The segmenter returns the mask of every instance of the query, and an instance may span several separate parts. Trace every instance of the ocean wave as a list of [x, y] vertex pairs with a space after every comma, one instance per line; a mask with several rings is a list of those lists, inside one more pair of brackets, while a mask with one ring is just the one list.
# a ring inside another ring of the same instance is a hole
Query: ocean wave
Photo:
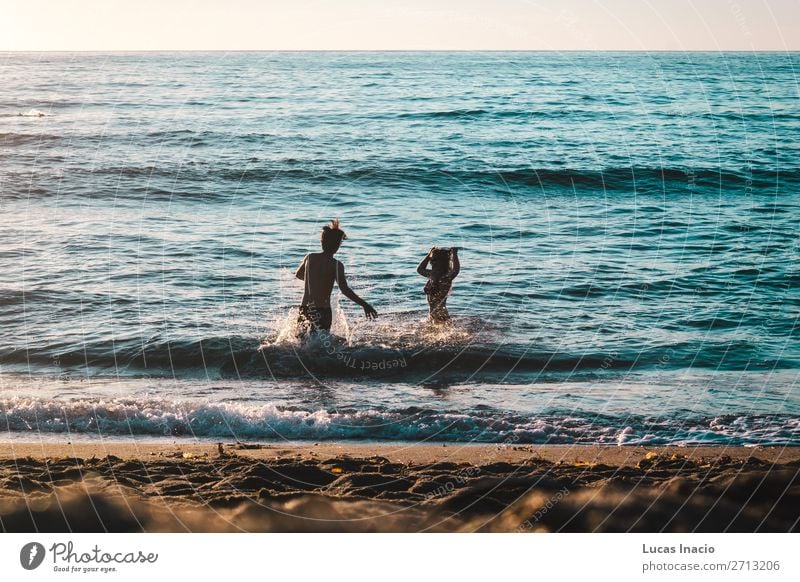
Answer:
[[238, 336], [150, 341], [135, 337], [93, 341], [86, 340], [76, 345], [63, 343], [56, 345], [33, 344], [19, 348], [0, 348], [0, 365], [23, 367], [31, 373], [50, 374], [55, 361], [61, 373], [82, 373], [88, 370], [94, 375], [117, 375], [161, 377], [195, 377], [198, 373], [226, 378], [281, 379], [348, 379], [356, 381], [395, 380], [417, 383], [444, 382], [504, 382], [552, 375], [591, 378], [638, 371], [672, 369], [776, 370], [793, 368], [799, 364], [791, 359], [757, 358], [758, 346], [745, 341], [678, 342], [661, 346], [640, 345], [621, 350], [572, 352], [535, 349], [524, 345], [460, 342], [427, 342], [410, 343], [401, 338], [384, 337], [381, 341], [365, 339], [349, 342], [342, 338], [321, 336], [307, 343], [269, 342], [259, 345], [258, 339]]
[[[681, 168], [659, 167], [614, 167], [590, 169], [521, 168], [517, 169], [499, 168], [463, 169], [438, 163], [412, 164], [402, 161], [369, 166], [354, 161], [332, 164], [330, 160], [296, 162], [275, 162], [268, 165], [255, 164], [225, 167], [181, 165], [136, 167], [131, 166], [88, 168], [85, 173], [132, 178], [165, 178], [189, 181], [219, 180], [236, 182], [239, 187], [251, 183], [271, 183], [283, 180], [318, 183], [355, 182], [372, 185], [413, 184], [436, 186], [449, 182], [457, 182], [469, 186], [484, 186], [503, 191], [515, 186], [515, 193], [520, 193], [519, 186], [532, 188], [536, 191], [550, 187], [573, 189], [578, 188], [586, 192], [607, 191], [675, 191], [718, 192], [723, 189], [727, 192], [753, 188], [772, 188], [800, 183], [800, 168], [781, 168], [779, 172], [772, 168]], [[225, 189], [216, 188], [220, 195], [225, 195]], [[122, 188], [117, 195], [125, 194]]]
[[[404, 344], [356, 342], [351, 344], [341, 338], [321, 339], [304, 344], [278, 343], [259, 345], [258, 339], [235, 336], [165, 341], [156, 340], [144, 341], [140, 338], [119, 338], [113, 343], [86, 341], [74, 347], [34, 345], [14, 350], [0, 348], [0, 364], [41, 367], [43, 371], [55, 361], [61, 367], [78, 369], [89, 367], [97, 371], [111, 370], [115, 373], [170, 375], [185, 373], [189, 375], [200, 369], [226, 377], [271, 378], [305, 378], [309, 377], [367, 379], [399, 377], [409, 380], [423, 381], [427, 378], [456, 376], [461, 379], [501, 380], [508, 376], [548, 371], [577, 373], [581, 371], [600, 370], [608, 356], [603, 354], [587, 354], [577, 355], [547, 352], [530, 352], [523, 346]], [[626, 360], [616, 357], [615, 366], [635, 365], [635, 359]]]
[[[78, 308], [82, 306], [107, 304], [111, 299], [117, 306], [121, 306], [138, 303], [136, 295], [125, 295], [121, 293], [108, 294], [100, 293], [93, 293], [75, 290], [65, 292], [61, 288], [43, 288], [15, 289], [0, 289], [0, 307], [9, 308], [20, 306], [46, 305], [58, 308]], [[16, 251], [21, 257], [24, 251]], [[84, 247], [78, 247], [79, 252]]]
[[[589, 121], [597, 119], [599, 113], [595, 110], [574, 107], [553, 106], [536, 109], [485, 109], [481, 108], [447, 109], [427, 111], [417, 111], [397, 113], [393, 116], [399, 119], [424, 120], [462, 120], [468, 122], [474, 121], [480, 118], [488, 118], [494, 120], [519, 119], [525, 121], [546, 120], [550, 119], [555, 120], [568, 119], [574, 121], [579, 119]], [[584, 96], [579, 99], [583, 102], [590, 101], [600, 101], [600, 99], [589, 96]], [[623, 105], [621, 103], [614, 103], [616, 105]]]
[[[683, 184], [694, 186], [734, 186], [753, 185], [756, 181], [761, 185], [776, 185], [779, 181], [779, 175], [772, 169], [744, 169], [739, 170], [708, 168], [701, 169], [658, 167], [612, 167], [598, 170], [574, 170], [536, 169], [502, 170], [492, 173], [486, 172], [487, 177], [496, 175], [497, 180], [511, 184], [523, 184], [531, 186], [559, 185], [564, 186], [586, 186], [613, 190], [622, 187], [634, 188], [638, 185]], [[780, 173], [780, 179], [787, 180], [800, 180], [800, 168]]]
[[0, 133], [0, 145], [7, 146], [19, 146], [33, 143], [36, 144], [41, 144], [47, 142], [61, 141], [62, 137], [58, 135], [41, 133], [22, 133], [10, 132], [8, 133]]
[[519, 111], [497, 112], [484, 109], [454, 109], [452, 110], [447, 110], [425, 111], [400, 113], [396, 116], [399, 118], [420, 119], [453, 118], [473, 118], [479, 116], [492, 114], [501, 116], [505, 114], [522, 115], [529, 115], [528, 112]]
[[248, 168], [232, 170], [210, 171], [213, 175], [226, 179], [233, 179], [245, 181], [271, 181], [282, 178], [321, 181], [364, 181], [384, 183], [400, 182], [404, 183], [415, 182], [434, 185], [450, 180], [472, 185], [479, 184], [502, 187], [519, 186], [542, 188], [550, 186], [575, 188], [583, 187], [595, 190], [628, 190], [683, 185], [690, 187], [734, 188], [775, 186], [782, 183], [795, 183], [800, 181], [800, 169], [782, 168], [779, 175], [774, 169], [744, 169], [739, 170], [642, 167], [621, 167], [592, 170], [586, 169], [558, 169], [544, 168], [460, 170], [434, 164], [429, 166], [401, 165], [391, 168], [378, 166], [373, 168], [357, 167], [349, 170], [327, 167]]
[[271, 403], [257, 404], [186, 402], [162, 399], [92, 399], [56, 400], [16, 397], [0, 401], [0, 427], [14, 433], [61, 434], [90, 434], [109, 438], [135, 436], [159, 436], [256, 440], [326, 440], [441, 441], [463, 443], [656, 445], [661, 444], [800, 445], [800, 419], [787, 415], [732, 415], [678, 419], [633, 416], [617, 417], [568, 411], [531, 416], [505, 414], [489, 411], [440, 411], [417, 408], [398, 410], [309, 410], [281, 407]]

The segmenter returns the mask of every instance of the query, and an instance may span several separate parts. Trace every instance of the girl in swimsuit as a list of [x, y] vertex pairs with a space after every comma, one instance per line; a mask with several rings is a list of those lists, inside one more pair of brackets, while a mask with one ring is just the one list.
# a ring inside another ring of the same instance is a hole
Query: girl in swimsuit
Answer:
[[448, 321], [450, 317], [446, 307], [446, 301], [452, 285], [452, 281], [460, 273], [460, 264], [457, 252], [459, 248], [443, 249], [433, 247], [428, 254], [417, 267], [417, 272], [428, 279], [424, 289], [428, 299], [430, 320], [436, 323], [442, 323]]

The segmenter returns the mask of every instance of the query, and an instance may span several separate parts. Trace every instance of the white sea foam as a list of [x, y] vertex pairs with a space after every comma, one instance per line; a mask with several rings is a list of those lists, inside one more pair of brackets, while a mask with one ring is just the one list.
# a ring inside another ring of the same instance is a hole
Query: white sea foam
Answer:
[[27, 111], [19, 113], [19, 116], [28, 117], [45, 117], [51, 115], [37, 109], [33, 108]]
[[738, 416], [729, 418], [698, 419], [690, 423], [682, 420], [654, 422], [643, 419], [634, 424], [629, 417], [627, 427], [619, 419], [550, 415], [524, 417], [490, 413], [412, 409], [404, 410], [308, 410], [282, 407], [274, 404], [202, 403], [164, 399], [86, 399], [64, 400], [15, 397], [0, 401], [0, 425], [12, 433], [72, 434], [92, 434], [109, 438], [132, 436], [159, 436], [264, 440], [361, 440], [538, 443], [567, 444], [571, 443], [642, 444], [727, 444], [732, 445], [797, 444], [800, 440], [800, 419], [793, 417]]

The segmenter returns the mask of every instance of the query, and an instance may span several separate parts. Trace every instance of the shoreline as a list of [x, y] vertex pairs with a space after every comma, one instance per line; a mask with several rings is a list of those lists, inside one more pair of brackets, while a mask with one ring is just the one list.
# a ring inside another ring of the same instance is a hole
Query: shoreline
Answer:
[[128, 443], [82, 443], [7, 442], [0, 444], [0, 524], [4, 531], [482, 531], [494, 532], [597, 531], [797, 531], [800, 520], [800, 447], [716, 447], [584, 445], [441, 445], [340, 443], [278, 444], [147, 442]]
[[289, 456], [309, 458], [319, 455], [371, 456], [377, 455], [394, 457], [395, 462], [432, 462], [447, 459], [456, 462], [474, 463], [493, 458], [510, 462], [520, 462], [533, 457], [552, 462], [576, 461], [623, 465], [634, 464], [651, 451], [661, 455], [682, 455], [689, 459], [717, 455], [726, 455], [734, 459], [745, 459], [755, 456], [777, 462], [800, 461], [800, 446], [773, 445], [769, 446], [709, 445], [656, 445], [568, 444], [525, 445], [494, 443], [463, 443], [453, 442], [429, 444], [406, 442], [358, 442], [340, 441], [271, 443], [257, 442], [250, 443], [225, 440], [214, 442], [185, 442], [171, 439], [168, 443], [162, 440], [111, 441], [91, 442], [12, 441], [0, 443], [0, 460], [18, 457], [50, 458], [104, 456], [112, 455], [117, 457], [164, 456], [180, 453], [188, 453], [196, 457], [217, 457], [221, 443], [224, 451], [258, 460]]

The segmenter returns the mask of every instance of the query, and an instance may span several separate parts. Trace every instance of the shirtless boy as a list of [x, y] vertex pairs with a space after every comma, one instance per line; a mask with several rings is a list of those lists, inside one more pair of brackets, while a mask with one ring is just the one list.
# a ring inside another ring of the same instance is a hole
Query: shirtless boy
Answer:
[[335, 219], [321, 231], [321, 240], [322, 252], [306, 254], [296, 273], [296, 277], [304, 281], [305, 289], [300, 308], [299, 324], [308, 331], [315, 332], [321, 330], [329, 332], [332, 322], [332, 311], [330, 303], [330, 297], [335, 281], [343, 294], [363, 308], [366, 318], [371, 319], [377, 318], [377, 312], [371, 305], [359, 297], [348, 285], [343, 264], [334, 257], [346, 235], [339, 227], [339, 219]]

